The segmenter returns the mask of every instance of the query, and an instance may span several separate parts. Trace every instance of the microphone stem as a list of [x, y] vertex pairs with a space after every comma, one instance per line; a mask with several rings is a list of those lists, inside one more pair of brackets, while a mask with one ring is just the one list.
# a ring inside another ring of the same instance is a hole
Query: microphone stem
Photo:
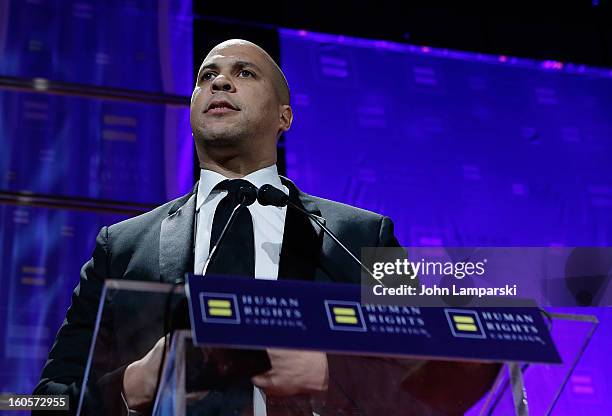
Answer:
[[286, 201], [289, 206], [301, 212], [311, 219], [315, 222], [351, 257], [353, 261], [359, 265], [363, 271], [364, 271], [371, 277], [380, 285], [384, 286], [384, 284], [378, 280], [368, 268], [350, 251], [330, 229], [323, 224], [317, 216], [301, 208], [301, 207], [290, 200]]

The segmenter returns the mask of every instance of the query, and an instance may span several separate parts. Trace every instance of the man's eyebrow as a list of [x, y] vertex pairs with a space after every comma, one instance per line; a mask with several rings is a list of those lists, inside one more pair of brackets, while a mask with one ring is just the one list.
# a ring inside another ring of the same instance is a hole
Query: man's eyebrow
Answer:
[[[238, 68], [251, 67], [258, 71], [261, 71], [260, 67], [254, 63], [249, 61], [239, 60], [231, 63], [232, 68]], [[208, 63], [210, 64], [203, 65], [200, 69], [199, 73], [203, 72], [203, 71], [211, 69], [213, 70], [217, 70], [219, 69], [219, 65], [215, 63]]]
[[201, 67], [199, 72], [201, 72], [205, 70], [212, 69], [218, 69], [218, 65], [214, 63], [211, 63], [204, 65]]
[[261, 70], [259, 66], [252, 62], [240, 60], [233, 63], [234, 68], [235, 67], [241, 67], [239, 68], [247, 67], [251, 67], [259, 71]]

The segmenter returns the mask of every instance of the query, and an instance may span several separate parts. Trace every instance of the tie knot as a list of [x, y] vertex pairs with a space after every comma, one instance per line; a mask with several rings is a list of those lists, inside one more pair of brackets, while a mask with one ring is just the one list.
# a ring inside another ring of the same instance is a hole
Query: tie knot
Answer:
[[225, 190], [231, 193], [237, 192], [240, 188], [245, 187], [251, 187], [255, 186], [248, 181], [243, 179], [225, 179], [215, 186], [213, 190]]
[[[257, 189], [253, 184], [246, 180], [242, 179], [231, 179], [233, 180], [226, 179], [216, 185], [213, 189], [216, 190], [223, 190], [228, 191], [228, 197], [234, 200], [238, 203], [238, 199], [249, 199], [252, 197], [254, 201], [256, 195]], [[247, 189], [248, 191], [241, 192], [239, 198], [239, 191], [242, 189]]]

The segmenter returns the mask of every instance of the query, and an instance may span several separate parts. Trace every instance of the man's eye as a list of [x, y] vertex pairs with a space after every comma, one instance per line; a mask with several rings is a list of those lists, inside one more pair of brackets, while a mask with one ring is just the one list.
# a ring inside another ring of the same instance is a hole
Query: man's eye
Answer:
[[251, 71], [247, 70], [242, 70], [239, 72], [239, 76], [242, 77], [252, 77], [254, 75]]
[[204, 73], [201, 77], [201, 80], [205, 81], [213, 79], [214, 73], [210, 72], [206, 72], [208, 73]]

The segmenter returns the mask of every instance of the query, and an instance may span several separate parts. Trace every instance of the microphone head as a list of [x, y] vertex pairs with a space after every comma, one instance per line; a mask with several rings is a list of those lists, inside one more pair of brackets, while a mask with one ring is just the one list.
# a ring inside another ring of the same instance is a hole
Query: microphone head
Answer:
[[258, 193], [257, 188], [253, 185], [249, 184], [245, 184], [240, 187], [237, 192], [237, 198], [241, 205], [248, 206], [254, 203], [257, 198]]
[[269, 184], [265, 184], [258, 189], [257, 196], [257, 200], [262, 206], [266, 206], [270, 205], [278, 207], [283, 207], [287, 205], [289, 198], [284, 192], [280, 190]]

